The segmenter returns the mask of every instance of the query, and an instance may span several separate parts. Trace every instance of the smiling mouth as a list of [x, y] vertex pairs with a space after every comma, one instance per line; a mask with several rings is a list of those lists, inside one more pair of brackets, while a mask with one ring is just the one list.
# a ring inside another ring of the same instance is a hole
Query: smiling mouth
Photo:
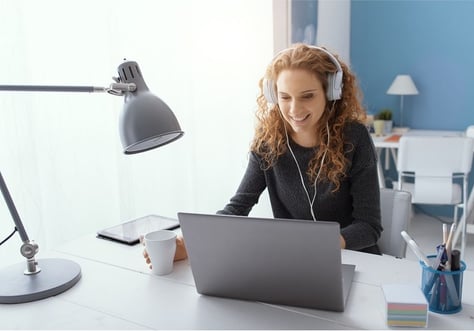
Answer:
[[309, 114], [303, 117], [291, 117], [292, 120], [297, 123], [301, 123], [305, 121], [308, 117], [309, 118], [310, 115]]

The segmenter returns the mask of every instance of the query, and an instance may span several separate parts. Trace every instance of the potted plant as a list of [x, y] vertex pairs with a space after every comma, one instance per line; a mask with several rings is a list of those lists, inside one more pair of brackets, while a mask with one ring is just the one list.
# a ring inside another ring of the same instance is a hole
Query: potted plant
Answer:
[[388, 108], [385, 108], [380, 110], [380, 112], [375, 115], [375, 119], [378, 120], [384, 121], [384, 127], [383, 134], [388, 135], [386, 134], [391, 134], [393, 125], [392, 116], [392, 110]]

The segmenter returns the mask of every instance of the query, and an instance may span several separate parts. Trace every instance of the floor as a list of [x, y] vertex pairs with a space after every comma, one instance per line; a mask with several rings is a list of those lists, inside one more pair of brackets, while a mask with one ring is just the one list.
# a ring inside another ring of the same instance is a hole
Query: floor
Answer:
[[[436, 247], [442, 240], [442, 222], [448, 222], [448, 220], [439, 218], [425, 214], [426, 213], [421, 212], [415, 208], [413, 211], [413, 216], [410, 227], [409, 232], [411, 236], [417, 243], [420, 247], [422, 251], [428, 255], [435, 253]], [[468, 269], [474, 268], [474, 234], [467, 234], [466, 248], [463, 259], [466, 264]], [[407, 259], [418, 260], [414, 253], [408, 248], [406, 256]]]

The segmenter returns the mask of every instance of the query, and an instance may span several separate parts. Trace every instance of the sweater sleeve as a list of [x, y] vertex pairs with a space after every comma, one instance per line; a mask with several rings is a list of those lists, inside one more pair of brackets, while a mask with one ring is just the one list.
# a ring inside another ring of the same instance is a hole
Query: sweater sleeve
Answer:
[[255, 153], [251, 152], [249, 158], [248, 165], [244, 175], [235, 195], [231, 198], [228, 204], [221, 210], [217, 211], [217, 214], [225, 214], [247, 216], [250, 212], [254, 205], [258, 203], [259, 197], [266, 187], [266, 183], [264, 173], [260, 166], [260, 162]]
[[352, 139], [353, 143], [352, 160], [348, 174], [349, 174], [351, 184], [350, 188], [353, 206], [353, 223], [340, 230], [345, 240], [347, 249], [360, 250], [377, 251], [376, 244], [382, 232], [380, 204], [380, 192], [377, 174], [377, 158], [374, 145], [370, 136], [364, 126], [362, 129], [354, 130]]

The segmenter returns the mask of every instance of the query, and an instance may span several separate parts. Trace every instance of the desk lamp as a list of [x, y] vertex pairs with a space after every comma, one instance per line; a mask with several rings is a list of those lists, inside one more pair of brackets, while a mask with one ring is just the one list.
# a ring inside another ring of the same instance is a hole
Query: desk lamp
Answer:
[[[175, 116], [166, 103], [156, 96], [150, 93], [137, 63], [133, 61], [126, 61], [118, 67], [118, 77], [113, 78], [115, 82], [108, 87], [78, 86], [49, 86], [27, 85], [0, 85], [0, 91], [60, 92], [107, 92], [111, 94], [124, 97], [124, 106], [119, 121], [119, 128], [122, 145], [125, 154], [133, 154], [149, 150], [167, 144], [180, 138], [184, 134]], [[6, 240], [18, 231], [23, 243], [20, 250], [21, 254], [26, 258], [26, 271], [23, 263], [0, 269], [0, 303], [19, 303], [35, 301], [62, 293], [75, 285], [81, 277], [81, 268], [77, 263], [63, 259], [45, 259], [35, 260], [35, 256], [38, 251], [38, 246], [34, 241], [30, 240], [19, 216], [3, 177], [0, 171], [0, 188], [15, 225], [15, 230]]]
[[419, 93], [410, 75], [397, 75], [389, 88], [386, 93], [392, 95], [400, 95], [401, 99], [400, 106], [400, 127], [403, 127], [403, 99], [404, 95], [416, 95]]

